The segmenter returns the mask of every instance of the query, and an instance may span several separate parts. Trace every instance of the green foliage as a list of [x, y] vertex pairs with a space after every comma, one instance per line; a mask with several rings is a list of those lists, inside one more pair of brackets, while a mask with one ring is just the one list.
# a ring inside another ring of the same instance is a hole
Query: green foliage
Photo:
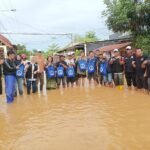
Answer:
[[136, 38], [136, 42], [134, 43], [136, 43], [136, 47], [139, 47], [143, 49], [145, 54], [148, 55], [150, 55], [150, 35], [146, 35], [148, 36], [139, 36]]
[[29, 58], [32, 52], [27, 50], [19, 50], [21, 51], [17, 50], [17, 54], [19, 55], [23, 54], [27, 54], [26, 55], [29, 60]]
[[148, 40], [149, 42], [150, 40], [150, 0], [145, 0], [144, 2], [138, 3], [137, 1], [133, 0], [104, 0], [104, 2], [106, 5], [106, 9], [103, 13], [103, 16], [107, 17], [106, 23], [109, 29], [110, 29], [115, 32], [122, 32], [120, 33], [130, 32], [132, 35], [135, 43], [134, 44], [139, 47], [144, 49], [146, 52], [147, 53], [150, 49]]
[[44, 53], [45, 57], [47, 57], [51, 55], [51, 56], [55, 53], [60, 49], [58, 45], [57, 44], [54, 44], [50, 45], [46, 51]]
[[88, 31], [90, 32], [85, 32], [87, 33], [83, 36], [77, 35], [74, 36], [74, 43], [87, 42], [94, 42], [98, 40], [98, 39], [95, 32], [93, 31]]
[[27, 58], [29, 58], [32, 52], [27, 50], [25, 45], [18, 44], [16, 45], [17, 49], [17, 53], [18, 55], [25, 54], [26, 54]]
[[81, 55], [79, 54], [83, 51], [82, 50], [76, 49], [75, 52], [75, 56], [77, 57]]
[[26, 50], [26, 46], [25, 45], [17, 44], [16, 46], [18, 51]]

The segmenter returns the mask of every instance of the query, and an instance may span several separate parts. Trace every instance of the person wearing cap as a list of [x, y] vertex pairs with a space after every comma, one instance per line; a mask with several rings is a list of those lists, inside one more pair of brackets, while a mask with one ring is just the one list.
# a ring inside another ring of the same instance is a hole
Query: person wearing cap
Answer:
[[142, 67], [143, 62], [147, 59], [147, 57], [143, 55], [143, 50], [139, 48], [136, 48], [136, 55], [133, 61], [132, 60], [132, 65], [135, 69], [136, 75], [136, 79], [137, 89], [142, 90], [142, 89], [146, 89], [147, 91], [147, 82], [145, 77], [144, 76], [146, 70], [147, 69]]
[[[65, 88], [66, 84], [66, 73], [67, 67], [68, 67], [66, 62], [65, 61], [65, 56], [64, 55], [60, 55], [59, 57], [59, 61], [56, 63], [57, 71], [57, 85], [59, 89], [62, 81], [63, 88]], [[58, 70], [59, 72], [58, 68], [61, 68], [59, 67], [63, 68], [63, 75], [59, 77], [58, 74]]]
[[125, 68], [125, 76], [128, 87], [131, 88], [132, 84], [135, 88], [136, 86], [136, 80], [135, 67], [134, 69], [132, 65], [132, 61], [133, 61], [135, 56], [133, 54], [131, 46], [127, 46], [126, 49], [125, 65], [124, 70]]
[[[72, 52], [68, 52], [67, 56], [68, 54], [68, 59], [67, 57], [66, 62], [68, 67], [73, 67], [75, 72], [76, 63], [75, 65], [75, 59], [73, 58], [73, 54], [75, 53]], [[67, 77], [67, 85], [68, 87], [70, 82], [71, 84], [72, 88], [73, 86], [74, 81], [75, 83], [75, 77]]]
[[18, 65], [17, 67], [14, 62], [15, 56], [15, 52], [13, 50], [9, 50], [7, 53], [8, 57], [9, 58], [5, 59], [3, 66], [3, 70], [5, 77], [5, 88], [7, 103], [9, 103], [13, 102], [15, 95], [16, 79], [16, 70], [18, 69]]
[[46, 62], [46, 61], [43, 55], [41, 50], [38, 50], [37, 53], [37, 59], [38, 69], [37, 80], [37, 84], [40, 83], [40, 91], [43, 91], [44, 79], [44, 73]]
[[117, 86], [121, 89], [122, 89], [122, 85], [124, 84], [123, 74], [124, 68], [124, 58], [120, 56], [120, 53], [118, 49], [114, 49], [113, 54], [114, 52], [114, 57], [112, 57], [109, 63], [111, 64], [112, 71], [113, 75], [113, 79], [114, 79], [115, 86]]

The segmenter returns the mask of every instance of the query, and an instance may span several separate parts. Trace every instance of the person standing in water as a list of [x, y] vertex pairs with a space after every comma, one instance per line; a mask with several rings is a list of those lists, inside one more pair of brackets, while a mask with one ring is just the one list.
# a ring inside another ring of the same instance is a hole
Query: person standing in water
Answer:
[[44, 71], [45, 69], [46, 61], [43, 55], [42, 56], [42, 51], [39, 50], [37, 53], [37, 58], [36, 56], [37, 60], [38, 68], [37, 80], [37, 84], [40, 83], [40, 91], [43, 91], [44, 79]]
[[92, 51], [89, 52], [89, 57], [87, 61], [87, 66], [88, 78], [90, 86], [92, 82], [91, 83], [92, 79], [94, 80], [94, 84], [97, 85], [97, 79], [96, 81], [97, 77], [97, 71], [96, 73], [97, 65], [97, 60], [94, 55], [94, 52]]
[[147, 83], [147, 87], [148, 86], [147, 90], [150, 95], [150, 57], [149, 57], [143, 62], [142, 67], [143, 68], [147, 69], [146, 70], [145, 74], [145, 78], [147, 78], [147, 81], [146, 79]]
[[9, 50], [7, 53], [8, 57], [9, 58], [5, 59], [3, 66], [3, 70], [5, 77], [5, 89], [6, 93], [7, 103], [12, 103], [14, 99], [15, 95], [16, 81], [16, 70], [20, 67], [16, 67], [15, 63], [14, 62], [15, 56], [15, 52], [13, 50]]
[[124, 70], [125, 68], [125, 76], [127, 84], [129, 89], [131, 89], [132, 84], [136, 89], [136, 80], [135, 67], [134, 69], [132, 65], [132, 61], [133, 61], [135, 56], [133, 54], [131, 46], [127, 46], [126, 49], [125, 65], [125, 66]]
[[53, 57], [52, 56], [48, 56], [47, 61], [47, 63], [45, 67], [46, 72], [46, 76], [47, 80], [46, 83], [46, 87], [48, 90], [52, 89], [56, 89], [57, 88], [56, 77], [56, 66], [53, 62]]
[[34, 55], [31, 59], [31, 64], [29, 61], [25, 68], [26, 74], [27, 88], [27, 94], [30, 95], [31, 91], [31, 86], [32, 88], [32, 93], [36, 93], [37, 91], [37, 83], [36, 85], [37, 79], [38, 69], [38, 65], [37, 65], [35, 56]]
[[86, 72], [87, 64], [87, 60], [85, 56], [85, 53], [83, 52], [81, 52], [80, 57], [77, 61], [77, 69], [78, 83], [80, 87], [80, 85], [84, 86], [85, 84]]
[[2, 95], [2, 66], [4, 62], [4, 60], [2, 59], [0, 59], [0, 95]]
[[[75, 66], [75, 61], [73, 57], [73, 53], [72, 52], [68, 52], [68, 58], [66, 59], [67, 67], [68, 65], [67, 72], [67, 87], [69, 87], [69, 83], [71, 83], [72, 88], [75, 81], [75, 68], [76, 64]], [[72, 74], [69, 74], [69, 69], [70, 71]]]
[[59, 57], [59, 61], [56, 63], [57, 71], [56, 70], [57, 74], [57, 85], [59, 89], [62, 81], [63, 88], [65, 88], [66, 84], [66, 73], [67, 67], [68, 67], [66, 62], [65, 61], [65, 56], [64, 55], [60, 55]]
[[110, 62], [112, 69], [114, 82], [116, 87], [117, 86], [120, 88], [118, 89], [122, 89], [122, 87], [124, 84], [124, 78], [123, 74], [124, 68], [124, 59], [121, 55], [120, 57], [120, 53], [118, 49], [114, 49], [113, 53], [114, 51], [114, 57], [111, 58]]
[[145, 60], [146, 60], [146, 56], [143, 55], [143, 53], [142, 49], [138, 48], [136, 50], [136, 55], [133, 61], [132, 60], [132, 64], [135, 69], [136, 75], [136, 79], [137, 89], [141, 90], [143, 89], [147, 89], [147, 87], [144, 75], [145, 73], [146, 68], [142, 68], [142, 65]]
[[19, 68], [16, 72], [16, 90], [15, 94], [17, 95], [17, 89], [18, 87], [19, 95], [23, 95], [23, 82], [25, 71], [24, 73], [25, 66], [22, 60], [20, 55], [17, 55], [16, 58], [15, 62], [16, 66], [20, 67]]

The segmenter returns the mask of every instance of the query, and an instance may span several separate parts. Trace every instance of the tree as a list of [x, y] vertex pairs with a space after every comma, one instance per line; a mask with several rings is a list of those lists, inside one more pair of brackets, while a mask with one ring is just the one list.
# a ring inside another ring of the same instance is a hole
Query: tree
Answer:
[[48, 47], [48, 48], [45, 52], [44, 54], [46, 57], [50, 55], [52, 55], [60, 49], [58, 45], [57, 44], [53, 44], [49, 46]]
[[[140, 3], [134, 0], [104, 0], [104, 2], [106, 5], [106, 9], [103, 13], [103, 16], [107, 17], [106, 23], [109, 29], [110, 29], [115, 32], [123, 32], [121, 33], [127, 32], [131, 33], [133, 37], [135, 46], [137, 46], [137, 45], [141, 47], [141, 46], [146, 43], [144, 42], [150, 40], [149, 38], [150, 36], [150, 2], [149, 0], [145, 0], [144, 2]], [[143, 49], [148, 50], [149, 46], [150, 45], [146, 42], [147, 46], [146, 44]]]
[[26, 46], [21, 44], [17, 44], [16, 47], [18, 51], [26, 50]]
[[31, 51], [29, 51], [27, 50], [25, 45], [17, 44], [16, 46], [17, 50], [17, 54], [19, 54], [17, 55], [26, 54], [26, 55], [28, 59], [31, 54]]
[[84, 36], [76, 35], [74, 37], [74, 43], [83, 42], [94, 42], [98, 40], [98, 39], [95, 32], [93, 31], [88, 31], [90, 32], [86, 32]]

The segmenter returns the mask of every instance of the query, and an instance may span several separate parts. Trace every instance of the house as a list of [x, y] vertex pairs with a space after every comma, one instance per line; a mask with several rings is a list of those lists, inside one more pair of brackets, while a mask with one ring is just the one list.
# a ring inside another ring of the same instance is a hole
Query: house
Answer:
[[[80, 50], [84, 51], [86, 55], [87, 55], [89, 51], [94, 51], [92, 50], [100, 49], [106, 46], [116, 44], [123, 44], [123, 46], [127, 44], [127, 45], [132, 43], [130, 43], [132, 40], [132, 38], [122, 38], [120, 39], [115, 39], [100, 41], [92, 42], [78, 43], [70, 44], [70, 45], [66, 47], [61, 50], [57, 51], [56, 55], [57, 54], [65, 54], [70, 51], [73, 51]], [[117, 46], [116, 48], [118, 48]]]
[[4, 36], [0, 34], [0, 58], [6, 58], [7, 56], [7, 51], [10, 49], [14, 49], [12, 43]]

